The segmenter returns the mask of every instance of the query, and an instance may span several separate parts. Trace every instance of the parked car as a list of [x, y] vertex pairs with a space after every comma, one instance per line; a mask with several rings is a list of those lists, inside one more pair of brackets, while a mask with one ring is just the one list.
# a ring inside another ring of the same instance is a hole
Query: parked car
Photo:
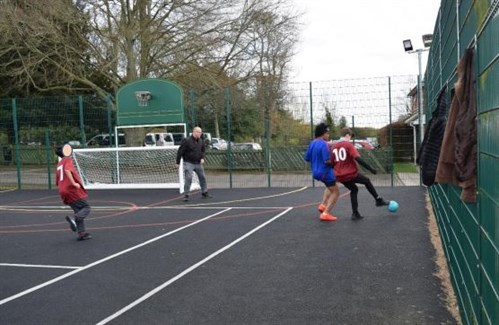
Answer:
[[[361, 149], [372, 150], [376, 148], [370, 143], [366, 140], [358, 140], [352, 141], [351, 139], [350, 143], [351, 141], [354, 145], [356, 149]], [[335, 143], [338, 141], [336, 140], [335, 140], [331, 143]]]
[[173, 134], [171, 133], [164, 133], [158, 132], [160, 133], [147, 133], [144, 140], [144, 146], [156, 146], [158, 140], [160, 139], [160, 135], [163, 135], [163, 138], [165, 142], [165, 146], [172, 146], [174, 145], [174, 141]]
[[371, 143], [366, 140], [355, 140], [354, 144], [357, 149], [361, 149], [372, 150], [376, 148], [371, 144]]
[[219, 138], [212, 138], [211, 142], [210, 143], [210, 148], [216, 150], [227, 150], [228, 145], [226, 141], [226, 140]]
[[246, 150], [257, 151], [261, 151], [262, 149], [261, 145], [258, 143], [236, 143], [232, 145], [232, 149], [235, 150]]
[[[111, 140], [110, 135], [108, 134], [100, 134], [91, 138], [86, 144], [87, 147], [101, 147], [114, 146], [115, 144], [114, 139]], [[118, 135], [118, 146], [126, 146], [125, 134], [121, 133], [119, 134]]]
[[81, 142], [77, 140], [71, 140], [67, 142], [69, 143], [68, 144], [72, 146], [73, 147], [77, 147], [81, 146]]

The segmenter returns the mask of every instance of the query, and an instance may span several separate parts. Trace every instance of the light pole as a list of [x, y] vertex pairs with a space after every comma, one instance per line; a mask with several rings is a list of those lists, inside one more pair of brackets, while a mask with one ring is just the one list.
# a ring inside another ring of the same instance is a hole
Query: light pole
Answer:
[[405, 40], [403, 41], [404, 49], [408, 54], [417, 53], [418, 57], [418, 78], [417, 82], [418, 92], [417, 106], [418, 110], [418, 117], [419, 133], [420, 133], [419, 140], [420, 145], [423, 141], [424, 135], [424, 127], [422, 121], [422, 116], [421, 112], [423, 99], [422, 86], [422, 62], [421, 58], [424, 51], [428, 51], [431, 45], [432, 41], [432, 34], [426, 34], [422, 36], [423, 40], [424, 48], [414, 50], [410, 39]]

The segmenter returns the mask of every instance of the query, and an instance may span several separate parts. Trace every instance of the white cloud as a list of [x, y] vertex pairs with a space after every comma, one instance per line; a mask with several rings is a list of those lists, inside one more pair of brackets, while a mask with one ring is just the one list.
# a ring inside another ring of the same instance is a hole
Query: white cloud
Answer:
[[[423, 47], [421, 36], [433, 32], [440, 4], [438, 0], [351, 0], [347, 1], [329, 0], [294, 0], [297, 7], [305, 12], [303, 19], [304, 24], [301, 36], [301, 41], [297, 47], [297, 55], [293, 62], [293, 72], [291, 76], [291, 81], [312, 81], [338, 79], [403, 75], [418, 73], [418, 59], [416, 54], [405, 54], [402, 44], [402, 40], [411, 38], [414, 48], [419, 48]], [[426, 65], [427, 51], [423, 55], [423, 72]]]

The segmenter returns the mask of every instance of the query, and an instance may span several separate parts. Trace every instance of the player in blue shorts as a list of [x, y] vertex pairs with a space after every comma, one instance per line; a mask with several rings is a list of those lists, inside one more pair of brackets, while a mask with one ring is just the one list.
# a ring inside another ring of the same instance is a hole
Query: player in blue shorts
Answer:
[[311, 164], [311, 170], [313, 178], [325, 184], [326, 188], [324, 192], [321, 204], [317, 207], [321, 214], [320, 215], [320, 220], [327, 221], [334, 221], [338, 219], [329, 213], [336, 203], [339, 197], [339, 189], [336, 183], [336, 179], [331, 161], [331, 159], [328, 142], [330, 140], [329, 129], [325, 123], [321, 123], [315, 127], [315, 138], [309, 145], [306, 153], [304, 159]]

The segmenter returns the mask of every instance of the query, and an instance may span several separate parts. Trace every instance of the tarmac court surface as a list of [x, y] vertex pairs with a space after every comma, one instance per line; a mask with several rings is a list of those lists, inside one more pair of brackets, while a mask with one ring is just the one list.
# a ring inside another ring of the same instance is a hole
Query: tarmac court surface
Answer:
[[333, 222], [321, 222], [316, 209], [324, 189], [318, 186], [297, 188], [213, 189], [212, 198], [203, 199], [199, 192], [192, 194], [189, 203], [182, 202], [182, 195], [173, 190], [89, 190], [89, 202], [93, 209], [85, 224], [93, 239], [79, 242], [63, 217], [73, 212], [62, 204], [56, 190], [13, 191], [0, 193], [0, 323], [5, 324], [352, 324], [457, 324], [446, 308], [440, 280], [436, 276], [435, 251], [430, 241], [424, 187], [377, 187], [378, 193], [387, 200], [397, 200], [400, 210], [392, 214], [384, 207], [375, 207], [373, 199], [363, 187], [359, 192], [360, 213], [366, 218], [353, 222], [348, 192], [344, 189], [333, 212], [340, 220]]

